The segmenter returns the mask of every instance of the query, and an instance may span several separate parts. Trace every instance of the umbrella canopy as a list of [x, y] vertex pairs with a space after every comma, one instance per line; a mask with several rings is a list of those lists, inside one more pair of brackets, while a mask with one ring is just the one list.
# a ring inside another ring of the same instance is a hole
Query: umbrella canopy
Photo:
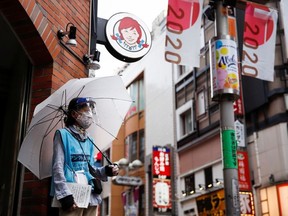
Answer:
[[54, 134], [56, 130], [64, 127], [64, 123], [63, 120], [70, 100], [76, 97], [90, 97], [96, 104], [96, 114], [94, 115], [95, 123], [93, 124], [87, 129], [90, 135], [94, 140], [97, 146], [101, 148], [113, 141], [116, 137], [127, 112], [131, 105], [132, 101], [120, 77], [118, 76], [112, 76], [110, 77], [73, 79], [69, 81], [36, 107], [26, 135], [22, 143], [18, 157], [18, 161], [20, 162], [40, 179], [41, 179], [51, 176], [52, 168], [53, 140]]

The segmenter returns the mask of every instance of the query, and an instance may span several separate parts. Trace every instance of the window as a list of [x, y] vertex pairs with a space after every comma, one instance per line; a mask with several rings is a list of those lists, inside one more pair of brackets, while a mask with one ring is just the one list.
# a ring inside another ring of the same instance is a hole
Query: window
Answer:
[[205, 94], [204, 90], [202, 90], [198, 92], [197, 95], [197, 117], [204, 115], [206, 111], [205, 104]]
[[144, 162], [145, 152], [145, 143], [144, 134], [144, 130], [140, 130], [139, 132], [135, 132], [130, 135], [126, 137], [125, 142], [125, 157], [131, 162], [137, 159], [138, 159], [143, 162]]
[[135, 81], [127, 88], [127, 90], [131, 97], [133, 101], [131, 106], [127, 114], [127, 118], [128, 117], [140, 111], [144, 110], [145, 105], [144, 96], [144, 80], [143, 78]]
[[140, 149], [139, 154], [139, 160], [143, 162], [144, 162], [145, 158], [145, 143], [144, 130], [141, 130], [139, 133], [139, 151]]
[[139, 111], [140, 111], [144, 110], [145, 106], [144, 108], [145, 105], [144, 100], [144, 80], [142, 79], [140, 80], [139, 81]]
[[192, 131], [192, 122], [191, 113], [191, 109], [189, 109], [180, 115], [181, 127], [182, 131], [181, 129], [181, 136], [185, 136], [186, 135], [190, 132]]
[[189, 101], [185, 103], [185, 104], [176, 110], [176, 115], [177, 133], [177, 139], [178, 141], [182, 138], [191, 133], [194, 131], [194, 121], [193, 108], [192, 104], [193, 104], [192, 100]]
[[195, 178], [194, 174], [195, 173], [191, 174], [185, 177], [184, 180], [185, 186], [185, 190], [186, 196], [187, 196], [191, 195], [195, 193]]
[[213, 187], [213, 178], [212, 171], [212, 167], [208, 167], [204, 169], [205, 177], [205, 186], [206, 188], [210, 188]]
[[188, 76], [176, 85], [176, 108], [178, 108], [185, 104], [185, 103], [193, 98], [194, 87], [193, 82], [194, 78], [193, 77], [193, 73], [190, 73]]
[[129, 117], [130, 116], [134, 114], [139, 110], [137, 110], [138, 98], [138, 82], [134, 82], [136, 83], [132, 83], [128, 88], [128, 91], [131, 97], [132, 101], [133, 101], [131, 106], [128, 112]]

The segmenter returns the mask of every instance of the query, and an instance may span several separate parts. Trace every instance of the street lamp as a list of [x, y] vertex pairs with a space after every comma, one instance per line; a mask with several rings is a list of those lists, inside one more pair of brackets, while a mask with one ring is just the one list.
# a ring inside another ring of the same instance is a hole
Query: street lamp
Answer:
[[[120, 169], [125, 169], [125, 175], [123, 176], [115, 176], [112, 178], [112, 182], [117, 185], [128, 186], [130, 187], [130, 190], [125, 191], [126, 201], [125, 206], [124, 204], [125, 215], [130, 215], [129, 212], [132, 211], [132, 208], [130, 209], [129, 199], [130, 193], [129, 191], [133, 191], [134, 187], [138, 187], [142, 185], [143, 183], [141, 177], [129, 176], [129, 170], [134, 170], [142, 167], [143, 165], [143, 163], [139, 160], [137, 159], [132, 162], [130, 162], [125, 158], [121, 158], [117, 163]], [[134, 205], [134, 211], [138, 211], [137, 205]]]

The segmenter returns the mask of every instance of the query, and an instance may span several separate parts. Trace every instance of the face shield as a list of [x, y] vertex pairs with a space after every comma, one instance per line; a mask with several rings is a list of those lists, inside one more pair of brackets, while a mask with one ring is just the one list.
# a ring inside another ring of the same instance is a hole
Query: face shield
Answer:
[[87, 106], [88, 108], [89, 106], [89, 110], [92, 114], [96, 115], [96, 105], [95, 101], [94, 101], [90, 98], [77, 98], [76, 102], [75, 100], [76, 106], [76, 110], [79, 110]]

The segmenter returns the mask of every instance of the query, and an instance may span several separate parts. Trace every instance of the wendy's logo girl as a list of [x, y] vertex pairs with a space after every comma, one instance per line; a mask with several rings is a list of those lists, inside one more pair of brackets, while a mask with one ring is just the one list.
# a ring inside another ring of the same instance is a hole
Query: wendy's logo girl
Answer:
[[[114, 29], [114, 35], [111, 35], [111, 38], [116, 41], [123, 48], [128, 51], [135, 52], [139, 51], [149, 46], [146, 42], [146, 40], [145, 31], [143, 36], [142, 31], [143, 33], [142, 28], [140, 24], [135, 20], [130, 17], [123, 17], [119, 22], [115, 24]], [[117, 29], [117, 24], [119, 24], [118, 27], [118, 32]]]

